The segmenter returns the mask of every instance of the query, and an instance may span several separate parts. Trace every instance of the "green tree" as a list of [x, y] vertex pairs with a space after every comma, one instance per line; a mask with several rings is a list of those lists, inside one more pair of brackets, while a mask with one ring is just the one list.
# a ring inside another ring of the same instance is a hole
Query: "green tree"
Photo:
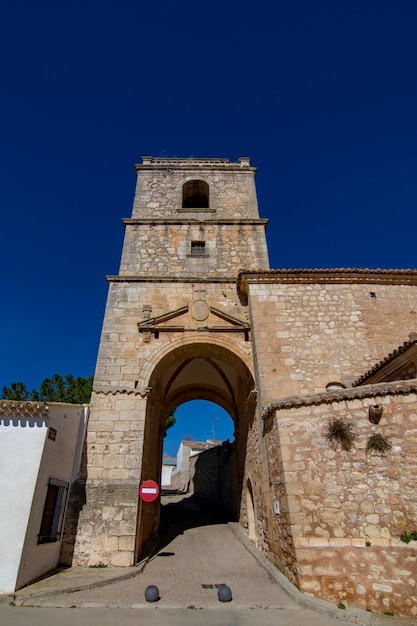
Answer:
[[38, 390], [28, 391], [24, 383], [20, 382], [13, 382], [9, 387], [5, 386], [2, 391], [2, 399], [22, 401], [61, 402], [76, 404], [82, 404], [89, 403], [92, 390], [93, 377], [79, 377], [75, 378], [70, 373], [64, 377], [58, 374], [54, 374], [51, 378], [47, 378], [43, 380]]
[[67, 375], [65, 378], [66, 388], [66, 402], [71, 403], [82, 404], [90, 402], [93, 381], [93, 377], [79, 377], [75, 378], [71, 375]]
[[9, 387], [4, 386], [2, 390], [2, 399], [5, 399], [19, 401], [27, 401], [30, 397], [30, 393], [27, 389], [25, 384], [21, 382], [12, 382]]
[[81, 404], [89, 402], [91, 396], [93, 377], [80, 377], [74, 378], [70, 373], [63, 378], [61, 375], [55, 374], [50, 378], [44, 379], [40, 386], [39, 393], [39, 400], [46, 402], [61, 402]]
[[43, 380], [40, 386], [39, 391], [39, 396], [41, 401], [46, 402], [66, 402], [65, 385], [64, 380], [62, 376], [58, 374], [54, 374], [51, 378], [47, 378]]
[[175, 425], [176, 421], [175, 410], [172, 414], [167, 417], [165, 422], [164, 429], [164, 437], [166, 436], [167, 432], [167, 430]]

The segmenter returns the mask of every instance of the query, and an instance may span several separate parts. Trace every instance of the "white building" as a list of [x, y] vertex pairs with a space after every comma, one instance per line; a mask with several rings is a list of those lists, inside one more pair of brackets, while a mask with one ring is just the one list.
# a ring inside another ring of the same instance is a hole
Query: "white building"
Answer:
[[171, 478], [172, 474], [176, 467], [177, 459], [168, 455], [163, 455], [162, 463], [161, 482], [161, 488], [168, 487], [171, 485]]
[[188, 493], [192, 487], [192, 480], [194, 475], [196, 458], [203, 452], [220, 445], [224, 442], [216, 440], [208, 440], [205, 442], [201, 442], [186, 440], [182, 440], [178, 449], [176, 461], [176, 468], [172, 471], [171, 478], [171, 487], [173, 487], [184, 493]]
[[88, 416], [88, 406], [53, 403], [20, 402], [1, 400], [0, 405], [0, 492], [2, 496], [2, 504], [0, 512], [0, 593], [11, 593], [56, 567], [59, 562], [62, 534], [69, 489], [79, 470]]

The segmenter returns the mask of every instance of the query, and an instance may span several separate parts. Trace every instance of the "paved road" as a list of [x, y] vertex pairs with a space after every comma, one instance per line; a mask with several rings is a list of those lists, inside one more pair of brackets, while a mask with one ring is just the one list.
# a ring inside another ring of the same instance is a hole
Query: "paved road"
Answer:
[[6, 605], [0, 605], [0, 622], [2, 626], [80, 626], [204, 626], [342, 626], [340, 620], [316, 613], [312, 611], [300, 609], [295, 610], [287, 609], [241, 609], [230, 606], [226, 608], [190, 609], [179, 609], [155, 607], [136, 609], [108, 609], [88, 608], [72, 609], [13, 607]]
[[[398, 620], [351, 609], [342, 611], [327, 603], [316, 601], [300, 593], [267, 561], [258, 553], [238, 524], [224, 523], [224, 519], [215, 510], [203, 511], [207, 505], [195, 498], [187, 498], [181, 503], [171, 505], [164, 510], [165, 528], [158, 551], [143, 568], [105, 569], [72, 568], [22, 590], [15, 595], [16, 607], [4, 602], [0, 604], [0, 624], [7, 626], [48, 626], [58, 624], [62, 626], [113, 626], [146, 625], [267, 626], [340, 626], [341, 620], [366, 625], [389, 623], [393, 626]], [[218, 602], [217, 586], [223, 583], [231, 587], [233, 599], [230, 603]], [[147, 603], [144, 596], [145, 588], [151, 584], [158, 585], [161, 599], [155, 603]], [[417, 620], [402, 620], [402, 626], [417, 625]], [[121, 573], [129, 578], [120, 579]]]

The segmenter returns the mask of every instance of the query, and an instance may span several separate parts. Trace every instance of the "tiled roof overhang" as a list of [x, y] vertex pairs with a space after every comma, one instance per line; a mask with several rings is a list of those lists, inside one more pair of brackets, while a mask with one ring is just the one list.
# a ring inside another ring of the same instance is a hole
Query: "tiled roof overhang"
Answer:
[[43, 418], [48, 418], [49, 412], [48, 405], [43, 403], [6, 400], [0, 400], [0, 417], [6, 417]]
[[337, 269], [289, 269], [267, 270], [241, 270], [238, 275], [237, 282], [238, 291], [247, 295], [249, 284], [271, 284], [278, 283], [301, 284], [382, 284], [417, 285], [417, 269], [399, 269], [395, 270], [381, 269], [341, 268]]
[[301, 407], [325, 404], [330, 404], [334, 402], [338, 402], [347, 401], [385, 396], [406, 395], [413, 393], [417, 393], [417, 382], [415, 378], [413, 381], [406, 381], [383, 383], [376, 385], [369, 385], [355, 388], [351, 388], [331, 391], [302, 397], [296, 396], [287, 397], [273, 402], [267, 407], [263, 408], [262, 418], [265, 420], [271, 417], [275, 411], [282, 409], [300, 408]]
[[352, 383], [353, 387], [379, 381], [373, 381], [372, 378], [377, 376], [380, 377], [386, 375], [387, 377], [392, 369], [397, 369], [401, 366], [417, 358], [417, 333], [410, 333], [409, 337], [409, 341], [404, 342], [400, 347], [391, 353]]

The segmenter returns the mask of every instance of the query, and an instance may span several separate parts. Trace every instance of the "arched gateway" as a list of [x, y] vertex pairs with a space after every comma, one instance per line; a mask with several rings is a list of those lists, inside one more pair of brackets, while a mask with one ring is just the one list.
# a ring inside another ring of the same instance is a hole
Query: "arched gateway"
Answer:
[[[170, 412], [185, 401], [198, 398], [215, 401], [227, 411], [235, 423], [235, 454], [227, 447], [227, 469], [232, 468], [232, 477], [223, 472], [216, 477], [215, 494], [225, 482], [233, 493], [228, 502], [254, 542], [283, 573], [302, 590], [338, 604], [342, 602], [382, 612], [417, 616], [417, 597], [412, 570], [417, 548], [400, 540], [401, 536], [413, 538], [416, 527], [417, 389], [416, 270], [329, 269], [325, 270], [269, 270], [265, 234], [266, 221], [259, 218], [254, 181], [255, 170], [246, 157], [233, 164], [225, 159], [157, 159], [146, 156], [137, 168], [137, 186], [132, 217], [124, 221], [126, 232], [119, 275], [109, 277], [109, 292], [91, 400], [83, 477], [72, 486], [66, 537], [76, 537], [73, 545], [66, 539], [62, 561], [83, 564], [133, 565], [159, 524], [159, 501], [139, 507], [137, 490], [142, 481], [160, 479], [164, 423]], [[334, 424], [353, 435], [353, 445], [348, 451], [332, 433]], [[390, 451], [383, 456], [370, 445], [382, 437]], [[380, 413], [377, 424], [371, 414], [375, 405]]]
[[244, 515], [245, 507], [241, 494], [246, 493], [245, 458], [252, 439], [248, 435], [255, 422], [256, 395], [250, 323], [247, 307], [236, 287], [236, 279], [240, 268], [251, 269], [269, 268], [265, 234], [266, 220], [259, 218], [254, 180], [255, 170], [246, 157], [233, 164], [226, 159], [161, 159], [145, 157], [137, 168], [137, 186], [131, 218], [125, 220], [125, 237], [119, 276], [108, 276], [110, 286], [95, 376], [86, 446], [85, 476], [78, 486], [84, 502], [79, 514], [73, 562], [84, 564], [132, 565], [140, 556], [143, 544], [157, 528], [159, 521], [159, 503], [138, 507], [138, 488], [141, 481], [151, 479], [159, 481], [165, 420], [174, 409], [185, 401], [199, 398], [216, 402], [228, 412], [235, 424], [236, 454], [233, 481], [235, 515]]

